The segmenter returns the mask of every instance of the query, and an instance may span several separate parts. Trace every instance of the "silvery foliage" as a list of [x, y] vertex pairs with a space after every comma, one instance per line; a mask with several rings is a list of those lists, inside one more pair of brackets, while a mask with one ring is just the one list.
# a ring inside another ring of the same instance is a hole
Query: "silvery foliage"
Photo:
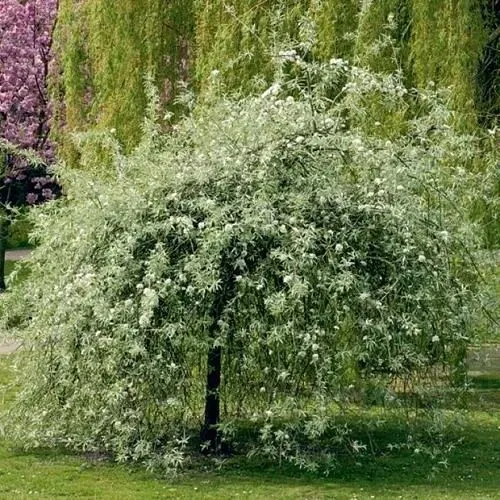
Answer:
[[[236, 99], [214, 96], [223, 87], [214, 73], [214, 95], [162, 137], [148, 119], [144, 140], [131, 156], [116, 155], [116, 179], [103, 181], [80, 172], [64, 172], [67, 198], [36, 210], [36, 237], [40, 243], [33, 254], [30, 279], [1, 302], [4, 326], [17, 327], [25, 345], [19, 359], [22, 390], [7, 420], [9, 436], [28, 446], [45, 445], [109, 452], [119, 461], [136, 461], [176, 471], [196, 445], [202, 417], [211, 313], [214, 298], [231, 284], [235, 292], [228, 295], [215, 342], [223, 348], [222, 429], [235, 448], [312, 468], [345, 449], [361, 453], [366, 447], [344, 421], [346, 414], [361, 415], [366, 394], [379, 393], [376, 403], [407, 417], [421, 392], [459, 379], [468, 338], [472, 285], [461, 277], [466, 266], [463, 248], [473, 251], [475, 229], [465, 215], [477, 179], [466, 168], [478, 150], [473, 137], [459, 136], [448, 126], [449, 112], [436, 92], [414, 93], [413, 98], [422, 102], [422, 114], [407, 123], [407, 131], [388, 140], [375, 123], [372, 134], [366, 128], [363, 98], [376, 96], [392, 110], [404, 105], [409, 94], [397, 75], [377, 75], [335, 59], [328, 64], [306, 63], [296, 57], [293, 79], [288, 72], [262, 95]], [[238, 448], [243, 428], [253, 437]]]

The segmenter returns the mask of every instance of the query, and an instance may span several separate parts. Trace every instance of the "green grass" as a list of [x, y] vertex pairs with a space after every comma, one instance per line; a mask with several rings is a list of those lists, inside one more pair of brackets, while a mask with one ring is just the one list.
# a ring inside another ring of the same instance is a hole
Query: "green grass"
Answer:
[[7, 248], [12, 249], [25, 248], [30, 246], [29, 234], [32, 230], [32, 226], [31, 222], [27, 219], [26, 214], [22, 214], [15, 219], [13, 223], [9, 226], [9, 230], [7, 242]]
[[[447, 467], [442, 467], [435, 473], [426, 457], [411, 453], [363, 459], [361, 466], [352, 460], [344, 463], [327, 478], [299, 471], [290, 467], [276, 467], [256, 460], [232, 459], [220, 471], [210, 462], [199, 463], [177, 480], [165, 480], [141, 469], [119, 465], [61, 451], [43, 450], [27, 452], [14, 448], [6, 441], [0, 441], [0, 498], [26, 498], [32, 496], [47, 499], [63, 497], [70, 498], [153, 499], [157, 498], [206, 499], [266, 498], [271, 499], [307, 499], [332, 498], [339, 499], [400, 498], [445, 499], [500, 498], [500, 400], [494, 397], [488, 409], [469, 413], [464, 442], [449, 455]], [[487, 379], [479, 378], [475, 381], [478, 392], [486, 398], [491, 394], [498, 394], [500, 373], [495, 376], [490, 373]], [[0, 385], [6, 387], [12, 380], [11, 357], [0, 357]], [[0, 400], [0, 406], [5, 407], [14, 395], [15, 389], [11, 386]]]
[[29, 275], [29, 266], [25, 263], [6, 260], [5, 265], [5, 276], [8, 277], [14, 270], [18, 265], [18, 272], [17, 276], [14, 281], [14, 284], [22, 281], [26, 279]]
[[6, 261], [5, 264], [5, 275], [7, 276], [13, 271], [15, 264], [15, 262], [11, 261]]

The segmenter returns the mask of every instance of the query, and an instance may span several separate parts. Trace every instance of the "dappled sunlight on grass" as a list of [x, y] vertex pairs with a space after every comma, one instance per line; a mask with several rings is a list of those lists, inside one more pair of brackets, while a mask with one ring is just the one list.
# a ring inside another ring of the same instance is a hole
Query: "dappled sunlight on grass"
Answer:
[[[389, 454], [381, 453], [356, 456], [344, 456], [327, 476], [300, 471], [289, 465], [279, 467], [257, 458], [250, 459], [240, 456], [216, 460], [199, 458], [178, 477], [167, 481], [140, 468], [113, 464], [98, 454], [76, 455], [63, 450], [39, 450], [27, 452], [11, 446], [7, 440], [0, 441], [0, 497], [10, 498], [33, 494], [40, 498], [52, 498], [63, 495], [72, 498], [196, 498], [210, 499], [257, 498], [423, 498], [496, 498], [498, 494], [500, 462], [500, 401], [499, 397], [500, 376], [487, 375], [473, 378], [474, 397], [480, 396], [491, 403], [487, 411], [477, 411], [473, 408], [463, 412], [461, 429], [462, 441], [439, 463], [432, 464], [427, 456], [407, 450]], [[13, 356], [0, 357], [0, 383], [4, 388], [12, 382]], [[387, 426], [380, 429], [376, 438], [381, 442], [394, 440], [396, 429]], [[13, 395], [11, 386], [5, 398], [0, 398], [4, 409]]]

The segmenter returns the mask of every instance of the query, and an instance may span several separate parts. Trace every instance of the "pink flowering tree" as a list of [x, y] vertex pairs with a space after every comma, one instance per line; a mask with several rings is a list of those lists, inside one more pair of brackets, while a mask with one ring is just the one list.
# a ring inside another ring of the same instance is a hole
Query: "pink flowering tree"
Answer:
[[[0, 145], [0, 290], [5, 289], [4, 278], [5, 245], [8, 226], [17, 207], [42, 203], [57, 196], [61, 190], [47, 169], [54, 156], [53, 147], [48, 137], [49, 131], [50, 109], [46, 83], [50, 65], [52, 36], [57, 10], [57, 0], [1, 0], [0, 5], [0, 137], [2, 141]], [[34, 161], [33, 156], [22, 154], [25, 149], [35, 150], [44, 162]]]

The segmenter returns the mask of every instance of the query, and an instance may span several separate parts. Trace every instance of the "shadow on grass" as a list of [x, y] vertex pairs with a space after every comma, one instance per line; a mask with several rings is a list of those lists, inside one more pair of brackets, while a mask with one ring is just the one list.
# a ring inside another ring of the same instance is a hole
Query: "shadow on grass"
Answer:
[[[350, 454], [338, 449], [338, 460], [327, 476], [318, 472], [306, 472], [284, 462], [281, 467], [270, 461], [256, 457], [249, 459], [243, 454], [213, 460], [194, 454], [192, 464], [174, 481], [168, 479], [168, 484], [187, 491], [207, 483], [206, 497], [230, 498], [234, 489], [258, 491], [260, 499], [265, 491], [284, 491], [283, 495], [275, 498], [286, 498], [287, 492], [299, 491], [303, 498], [306, 490], [312, 493], [305, 496], [316, 498], [345, 498], [337, 495], [337, 491], [358, 491], [362, 489], [377, 497], [396, 498], [400, 492], [412, 492], [414, 498], [438, 498], [451, 493], [455, 499], [498, 495], [500, 463], [500, 411], [482, 412], [472, 404], [470, 409], [460, 414], [463, 421], [441, 440], [442, 446], [456, 444], [449, 453], [439, 454], [442, 450], [434, 450], [439, 456], [434, 459], [416, 447], [389, 452], [387, 445], [405, 439], [407, 434], [401, 424], [388, 419], [378, 427], [369, 426], [367, 419], [351, 422], [354, 434], [361, 434], [369, 428], [371, 439], [377, 443], [374, 453]], [[76, 477], [91, 478], [93, 473], [104, 476], [110, 481], [137, 481], [144, 483], [165, 479], [160, 476], [149, 474], [140, 466], [117, 466], [104, 454], [74, 454], [65, 449], [40, 449], [27, 452], [0, 442], [0, 463], [13, 464], [14, 470], [40, 469], [51, 475], [62, 469], [68, 470]], [[499, 388], [500, 377], [490, 375], [473, 378], [474, 395], [479, 395], [495, 407], [500, 408]], [[8, 380], [10, 361], [5, 360], [0, 366], [0, 380]], [[335, 452], [335, 447], [327, 438], [319, 444]]]
[[471, 378], [472, 387], [477, 390], [500, 390], [500, 372], [498, 373], [492, 373], [484, 374], [476, 376]]
[[452, 493], [458, 498], [470, 498], [477, 494], [497, 494], [499, 485], [500, 455], [500, 438], [499, 421], [483, 423], [480, 415], [471, 424], [464, 429], [465, 438], [448, 454], [435, 461], [424, 455], [408, 451], [401, 451], [373, 456], [368, 454], [354, 458], [341, 458], [335, 468], [331, 469], [327, 476], [318, 473], [302, 471], [288, 464], [278, 467], [269, 461], [256, 459], [246, 460], [241, 457], [229, 458], [218, 473], [214, 468], [214, 464], [196, 463], [192, 470], [177, 480], [182, 483], [200, 481], [200, 470], [206, 469], [204, 475], [209, 478], [215, 475], [219, 481], [237, 481], [247, 485], [256, 482], [280, 487], [301, 486], [334, 488], [363, 489], [371, 494], [381, 494], [396, 498], [398, 492], [418, 491], [418, 498], [442, 496], [438, 491]]
[[[352, 459], [342, 459], [327, 477], [318, 473], [302, 471], [288, 464], [279, 467], [269, 461], [239, 457], [230, 458], [224, 462], [201, 458], [174, 480], [168, 479], [169, 484], [181, 487], [195, 487], [205, 483], [210, 484], [211, 490], [217, 491], [228, 486], [244, 489], [255, 487], [284, 491], [295, 488], [307, 488], [328, 495], [329, 490], [333, 493], [337, 488], [364, 489], [372, 494], [388, 494], [392, 499], [397, 492], [419, 491], [422, 496], [422, 490], [429, 491], [429, 496], [435, 498], [439, 491], [455, 492], [458, 498], [469, 498], [476, 494], [495, 494], [498, 490], [498, 472], [500, 468], [500, 432], [494, 425], [472, 426], [470, 432], [462, 444], [450, 453], [447, 466], [440, 464], [435, 471], [428, 457], [409, 452], [375, 457], [367, 455]], [[116, 466], [104, 457], [69, 453], [63, 449], [42, 449], [26, 453], [18, 449], [11, 449], [0, 452], [0, 459], [19, 461], [30, 466], [74, 466], [82, 473], [123, 474], [131, 479], [144, 481], [165, 479], [160, 476], [146, 473], [142, 467], [126, 466]]]

